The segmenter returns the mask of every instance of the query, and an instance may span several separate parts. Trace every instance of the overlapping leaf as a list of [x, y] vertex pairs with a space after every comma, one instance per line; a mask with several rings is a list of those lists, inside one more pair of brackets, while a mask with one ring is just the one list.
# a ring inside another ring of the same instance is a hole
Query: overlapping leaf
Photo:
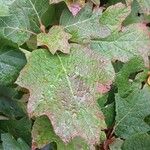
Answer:
[[7, 150], [11, 149], [16, 150], [29, 150], [30, 149], [28, 145], [20, 138], [17, 139], [17, 141], [13, 138], [15, 137], [13, 137], [8, 133], [3, 134], [1, 135], [2, 143], [3, 150]]
[[63, 27], [59, 26], [54, 26], [50, 29], [49, 33], [42, 33], [38, 34], [37, 38], [38, 46], [42, 46], [43, 45], [47, 46], [52, 54], [55, 54], [58, 50], [63, 52], [64, 53], [69, 53], [70, 51], [70, 45], [68, 41], [71, 37], [71, 35], [65, 32]]
[[7, 16], [9, 13], [9, 7], [7, 5], [7, 1], [5, 2], [4, 0], [0, 0], [0, 16]]
[[80, 11], [80, 13], [75, 17], [74, 18], [68, 10], [64, 10], [64, 12], [63, 12], [60, 20], [60, 24], [64, 26], [65, 30], [71, 34], [72, 36], [72, 41], [76, 41], [83, 42], [85, 39], [98, 38], [96, 37], [103, 38], [111, 34], [115, 29], [118, 30], [120, 29], [122, 22], [128, 15], [130, 12], [130, 8], [128, 8], [124, 5], [120, 3], [119, 4], [109, 7], [102, 15], [102, 9], [99, 8], [92, 10], [92, 5], [88, 4], [86, 4], [86, 7]]
[[54, 133], [52, 126], [49, 120], [46, 116], [42, 116], [42, 117], [37, 118], [33, 126], [32, 135], [33, 140], [32, 145], [33, 148], [41, 148], [50, 143], [55, 142], [57, 143], [57, 149], [60, 150], [88, 150], [90, 149], [88, 145], [87, 145], [85, 141], [78, 137], [74, 138], [70, 143], [66, 144]]
[[99, 24], [99, 19], [102, 14], [102, 10], [100, 9], [96, 9], [93, 13], [92, 9], [92, 5], [88, 4], [86, 4], [85, 8], [82, 9], [76, 17], [73, 17], [71, 13], [67, 10], [64, 10], [64, 11], [61, 16], [60, 20], [60, 24], [64, 26], [65, 30], [71, 34], [72, 36], [72, 41], [78, 41], [82, 42], [83, 40], [88, 39], [91, 37], [100, 36], [100, 37], [104, 37], [108, 35], [109, 35], [109, 30], [104, 26]]
[[123, 61], [124, 62], [131, 58], [135, 56], [142, 56], [145, 61], [145, 64], [149, 65], [148, 64], [148, 56], [150, 52], [150, 46], [149, 39], [150, 41], [149, 32], [147, 28], [144, 24], [132, 24], [132, 25], [125, 27], [119, 32], [113, 32], [111, 35], [106, 38], [97, 39], [91, 40], [91, 49], [92, 49], [99, 52], [101, 55], [111, 59]]
[[[58, 3], [64, 1], [67, 5], [69, 9], [72, 14], [72, 15], [76, 16], [81, 9], [82, 8], [83, 8], [85, 4], [85, 0], [74, 0], [76, 1], [68, 0], [49, 0], [50, 2], [50, 4]], [[96, 1], [98, 0], [94, 0]]]
[[118, 138], [116, 138], [109, 146], [110, 150], [122, 150], [122, 148], [121, 148], [124, 141]]
[[[116, 79], [116, 83], [118, 88], [118, 92], [121, 97], [126, 97], [130, 94], [135, 90], [137, 89], [137, 90], [141, 89], [141, 83], [145, 81], [146, 81], [147, 77], [147, 75], [148, 69], [146, 68], [145, 67], [143, 60], [141, 57], [135, 57], [133, 58], [125, 64], [118, 74], [117, 73]], [[140, 74], [138, 74], [139, 77], [136, 77], [134, 83], [133, 80], [130, 76], [138, 72], [142, 72], [142, 75], [141, 76], [143, 76], [140, 80]]]
[[139, 133], [145, 133], [149, 131], [150, 131], [150, 126], [143, 120], [146, 116], [150, 115], [150, 98], [149, 100], [150, 94], [150, 88], [147, 86], [146, 86], [141, 90], [137, 90], [133, 92], [129, 96], [125, 98], [121, 98], [119, 94], [116, 95], [116, 123], [115, 132], [118, 136], [126, 139], [128, 137], [134, 134]]
[[132, 136], [126, 140], [125, 141], [123, 144], [122, 149], [123, 150], [131, 150], [136, 149], [145, 150], [149, 150], [150, 146], [150, 135], [146, 134], [136, 134]]
[[127, 6], [121, 3], [118, 3], [109, 7], [103, 12], [101, 17], [100, 18], [100, 24], [104, 25], [111, 31], [109, 32], [120, 31], [122, 27], [122, 23], [125, 19], [130, 13], [131, 12], [131, 8], [129, 7], [125, 7]]
[[[142, 13], [144, 13], [149, 15], [150, 13], [150, 0], [137, 0], [138, 3], [141, 8]], [[127, 4], [130, 5], [132, 5], [130, 4], [134, 1], [132, 0], [126, 0]]]
[[23, 87], [29, 89], [30, 93], [30, 97], [28, 105], [28, 113], [32, 116], [39, 116], [44, 114], [48, 116], [51, 121], [55, 131], [57, 135], [61, 137], [64, 142], [68, 142], [69, 141], [76, 136], [80, 136], [85, 139], [91, 144], [97, 143], [99, 140], [99, 135], [102, 134], [101, 129], [105, 128], [104, 118], [102, 114], [99, 110], [97, 106], [96, 100], [97, 96], [101, 93], [101, 85], [109, 83], [110, 84], [114, 77], [114, 71], [110, 62], [105, 59], [95, 52], [90, 50], [89, 48], [85, 48], [82, 46], [72, 45], [73, 47], [70, 55], [66, 56], [57, 54], [53, 56], [47, 51], [42, 49], [34, 51], [28, 61], [28, 63], [21, 73], [16, 83]]
[[24, 66], [26, 62], [26, 59], [23, 53], [19, 51], [19, 48], [15, 45], [9, 41], [7, 40], [1, 39], [0, 44], [1, 45], [0, 50], [0, 85], [8, 85], [14, 82], [16, 79], [20, 71]]
[[14, 119], [6, 120], [0, 120], [0, 134], [7, 133], [8, 133], [8, 132], [16, 138], [19, 137], [23, 139], [26, 143], [31, 144], [31, 124], [30, 120], [26, 117], [23, 118], [19, 120]]
[[[74, 1], [66, 0], [0, 0], [0, 38], [6, 38], [0, 41], [0, 85], [8, 85], [12, 84], [16, 79], [20, 70], [25, 65], [26, 60], [21, 51], [25, 52], [28, 61], [16, 82], [19, 85], [29, 90], [30, 94], [27, 110], [30, 117], [36, 117], [33, 127], [32, 134], [33, 139], [32, 144], [32, 149], [41, 148], [52, 142], [56, 142], [58, 149], [70, 150], [83, 149], [85, 150], [94, 149], [95, 144], [100, 144], [105, 138], [105, 134], [102, 130], [107, 127], [115, 126], [111, 134], [107, 133], [107, 139], [102, 145], [116, 150], [117, 149], [129, 150], [135, 148], [149, 148], [149, 136], [147, 133], [150, 129], [149, 123], [150, 109], [149, 96], [150, 98], [150, 88], [147, 84], [148, 72], [144, 65], [148, 66], [149, 62], [148, 57], [150, 53], [150, 34], [143, 17], [150, 14], [149, 7], [150, 5], [149, 0], [135, 0], [126, 0], [127, 6], [119, 2], [126, 2], [123, 0], [108, 0], [106, 4], [106, 10], [89, 2], [85, 4], [85, 0], [76, 0]], [[18, 104], [23, 102], [14, 100], [11, 89], [3, 86], [0, 86], [0, 118], [6, 120], [0, 120], [0, 129], [1, 133], [9, 132], [11, 135], [2, 133], [3, 149], [30, 149], [25, 142], [18, 140], [14, 140], [20, 137], [29, 144], [31, 140], [30, 133], [31, 122], [27, 119], [22, 117], [26, 116]], [[111, 86], [114, 80], [115, 72], [113, 67], [115, 63], [114, 60], [125, 62], [134, 56], [137, 58], [133, 59], [123, 66], [122, 70], [117, 75], [115, 85]], [[110, 94], [106, 94], [99, 102], [100, 110], [96, 100], [111, 89]], [[113, 144], [108, 146], [109, 142], [113, 139], [114, 132], [117, 137]], [[99, 5], [99, 0], [92, 0], [94, 4]], [[63, 1], [66, 2], [54, 5], [48, 5]], [[38, 49], [40, 47], [46, 47], [50, 50]], [[141, 21], [145, 23], [130, 24]], [[103, 1], [101, 1], [101, 5], [105, 6]], [[142, 56], [144, 62], [138, 57]], [[59, 19], [60, 17], [60, 25], [58, 25]], [[9, 43], [11, 41], [18, 44]], [[116, 4], [111, 7], [110, 4]], [[15, 45], [19, 44], [20, 48]], [[74, 42], [78, 44], [70, 44]], [[65, 4], [67, 4], [69, 11]], [[141, 15], [140, 19], [137, 17]], [[146, 83], [145, 85], [140, 83]]]
[[7, 4], [7, 6], [9, 9], [9, 15], [0, 17], [0, 36], [4, 37], [20, 45], [24, 43], [24, 42], [28, 40], [31, 34], [36, 34], [33, 32], [39, 32], [40, 30], [40, 26], [42, 29], [42, 22], [41, 18], [44, 13], [48, 8], [48, 0], [41, 0], [40, 2], [36, 0], [16, 0], [11, 2], [8, 0], [6, 0]]
[[[150, 126], [144, 121], [144, 118], [150, 115], [150, 110], [149, 108], [150, 104], [149, 97], [150, 91], [150, 87], [146, 84], [141, 90], [142, 84], [142, 82], [146, 82], [147, 78], [147, 73], [144, 66], [143, 61], [139, 58], [135, 57], [135, 58], [131, 60], [126, 64], [125, 64], [121, 70], [118, 74], [116, 80], [118, 88], [118, 95], [117, 93], [115, 97], [116, 107], [116, 123], [114, 129], [116, 135], [120, 137], [125, 139], [131, 136], [132, 135], [139, 133], [145, 133], [149, 131], [150, 130]], [[139, 72], [142, 72], [137, 75], [135, 75]], [[133, 77], [130, 76], [132, 75]]]

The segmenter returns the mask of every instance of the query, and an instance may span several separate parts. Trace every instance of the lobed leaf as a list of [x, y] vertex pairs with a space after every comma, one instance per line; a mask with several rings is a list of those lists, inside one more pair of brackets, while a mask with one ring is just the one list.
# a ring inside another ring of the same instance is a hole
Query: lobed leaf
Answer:
[[12, 149], [17, 150], [29, 150], [30, 149], [28, 145], [20, 138], [17, 139], [17, 141], [8, 133], [4, 133], [6, 134], [1, 134], [1, 138], [3, 143], [2, 144], [3, 150], [8, 150]]
[[150, 90], [149, 86], [146, 85], [143, 89], [140, 90], [136, 90], [133, 92], [128, 97], [124, 98], [120, 97], [120, 95], [118, 94], [116, 94], [116, 120], [115, 131], [116, 135], [120, 137], [125, 139], [134, 134], [146, 133], [147, 132], [150, 130], [150, 126], [145, 122], [144, 123], [144, 118], [149, 115], [150, 115], [150, 110], [149, 112], [150, 104], [149, 98], [150, 96]]
[[[150, 6], [149, 8], [150, 4], [150, 0], [137, 0], [138, 3], [143, 13], [147, 14], [148, 16], [150, 13]], [[129, 5], [131, 5], [133, 1], [134, 0], [126, 0], [126, 3]]]
[[9, 8], [9, 15], [0, 17], [0, 36], [8, 39], [11, 40], [19, 45], [21, 45], [25, 42], [30, 38], [30, 35], [40, 32], [42, 24], [42, 19], [41, 21], [42, 16], [46, 11], [48, 8], [48, 0], [40, 0], [40, 2], [37, 0], [15, 0], [10, 2], [9, 0], [6, 0], [7, 4], [6, 6]]
[[95, 8], [93, 11], [92, 8], [92, 4], [91, 6], [88, 2], [85, 7], [80, 12], [76, 17], [73, 17], [69, 11], [65, 9], [61, 16], [60, 20], [60, 24], [64, 26], [65, 30], [72, 35], [72, 41], [83, 42], [86, 40], [96, 38], [102, 38], [106, 37], [111, 34], [114, 30], [119, 30], [121, 27], [122, 21], [127, 17], [130, 12], [130, 8], [120, 3], [117, 4], [108, 8], [102, 14], [102, 9], [100, 8]]
[[146, 134], [136, 134], [130, 137], [126, 140], [125, 140], [124, 144], [123, 142], [122, 150], [131, 150], [136, 149], [145, 150], [149, 150], [150, 144], [150, 135]]
[[55, 54], [57, 50], [58, 50], [64, 53], [69, 53], [70, 51], [70, 43], [69, 45], [68, 41], [71, 37], [71, 35], [65, 32], [63, 27], [59, 26], [54, 26], [50, 29], [49, 33], [42, 33], [38, 34], [37, 38], [37, 42], [38, 46], [44, 45], [48, 47], [50, 52], [53, 54]]
[[95, 39], [91, 40], [91, 49], [92, 49], [99, 52], [101, 55], [112, 60], [119, 60], [123, 62], [124, 62], [131, 58], [135, 56], [142, 56], [145, 61], [145, 64], [148, 65], [149, 59], [148, 61], [148, 56], [150, 52], [150, 46], [149, 39], [150, 41], [149, 32], [147, 28], [144, 24], [132, 24], [132, 25], [125, 27], [119, 32], [114, 32], [109, 36], [105, 38], [103, 38]]
[[57, 143], [57, 149], [60, 150], [84, 150], [89, 150], [90, 149], [88, 145], [87, 145], [85, 141], [78, 137], [74, 138], [72, 141], [67, 144], [64, 143], [54, 132], [51, 124], [49, 120], [46, 116], [41, 116], [43, 117], [38, 117], [34, 123], [32, 133], [32, 139], [33, 137], [32, 146], [34, 148], [41, 148], [50, 143], [55, 142]]
[[13, 83], [16, 79], [20, 71], [24, 66], [26, 64], [26, 60], [25, 55], [21, 52], [20, 52], [18, 47], [9, 41], [4, 39], [1, 39], [0, 44], [1, 45], [0, 50], [0, 85], [9, 85]]
[[19, 77], [16, 82], [18, 84], [23, 87], [27, 88], [30, 92], [30, 96], [28, 104], [28, 113], [32, 116], [36, 116], [47, 115], [51, 121], [54, 128], [55, 133], [65, 142], [69, 142], [73, 137], [80, 136], [86, 140], [89, 144], [94, 144], [99, 142], [99, 136], [104, 134], [101, 130], [106, 127], [104, 121], [103, 115], [99, 109], [97, 105], [96, 100], [101, 94], [101, 86], [104, 84], [110, 84], [114, 77], [114, 72], [113, 68], [111, 64], [107, 59], [103, 59], [100, 55], [89, 49], [82, 46], [72, 45], [72, 49], [70, 55], [66, 56], [62, 54], [51, 55], [48, 51], [41, 49], [34, 51], [29, 58], [28, 62], [24, 69], [21, 72]]

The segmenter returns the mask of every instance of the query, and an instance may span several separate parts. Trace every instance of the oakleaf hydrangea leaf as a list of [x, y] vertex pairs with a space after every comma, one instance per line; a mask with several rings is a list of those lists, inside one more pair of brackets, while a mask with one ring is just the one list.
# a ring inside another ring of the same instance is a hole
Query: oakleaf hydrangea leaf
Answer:
[[[118, 90], [118, 92], [121, 97], [125, 97], [129, 95], [132, 91], [134, 91], [137, 86], [137, 89], [140, 89], [141, 87], [141, 82], [144, 82], [144, 80], [142, 81], [138, 81], [140, 80], [136, 79], [136, 83], [137, 81], [136, 85], [134, 81], [129, 78], [131, 75], [136, 73], [139, 72], [145, 71], [144, 74], [147, 70], [148, 73], [148, 71], [145, 67], [143, 59], [140, 57], [134, 57], [125, 64], [124, 65], [123, 67], [119, 72], [116, 77], [116, 82]], [[145, 79], [146, 81], [146, 78]]]
[[43, 0], [37, 1], [39, 0], [15, 0], [10, 2], [9, 0], [5, 0], [7, 1], [5, 3], [7, 4], [9, 11], [9, 15], [0, 17], [0, 36], [8, 39], [20, 45], [21, 45], [29, 39], [31, 34], [35, 34], [39, 32], [40, 32], [40, 28], [42, 24], [42, 22], [41, 18], [44, 13], [48, 8], [49, 4], [48, 5], [48, 0]]
[[[136, 0], [138, 3], [141, 9], [142, 13], [144, 13], [148, 15], [150, 15], [150, 0]], [[126, 3], [129, 5], [131, 5], [133, 1], [134, 0], [126, 0]]]
[[107, 8], [102, 14], [102, 16], [100, 16], [100, 24], [107, 26], [110, 30], [111, 32], [115, 31], [119, 31], [121, 29], [122, 25], [122, 23], [125, 19], [130, 13], [131, 12], [131, 8], [129, 7], [125, 7], [127, 6], [121, 3], [117, 3], [116, 5], [113, 5]]
[[92, 49], [99, 52], [102, 56], [104, 56], [113, 60], [119, 60], [124, 62], [131, 58], [135, 56], [142, 56], [145, 61], [145, 65], [146, 63], [148, 66], [149, 59], [148, 61], [148, 56], [150, 52], [150, 44], [149, 39], [150, 41], [149, 32], [147, 28], [144, 24], [132, 24], [132, 25], [122, 28], [123, 29], [119, 32], [114, 32], [109, 36], [106, 38], [95, 39], [91, 40], [91, 49]]
[[67, 5], [69, 9], [73, 16], [76, 16], [81, 9], [82, 8], [83, 8], [85, 4], [85, 0], [74, 0], [76, 1], [68, 0], [49, 0], [50, 4], [58, 3], [64, 1]]
[[134, 134], [141, 133], [145, 133], [149, 131], [150, 131], [150, 127], [145, 121], [144, 123], [144, 118], [149, 115], [150, 115], [150, 87], [146, 85], [143, 89], [139, 90], [136, 90], [129, 95], [129, 96], [125, 98], [121, 98], [119, 94], [116, 94], [116, 98], [115, 96], [116, 102], [116, 120], [115, 131], [116, 135], [120, 137], [125, 139]]
[[36, 116], [47, 115], [51, 121], [54, 128], [55, 133], [65, 142], [69, 142], [73, 137], [79, 136], [86, 140], [89, 144], [94, 144], [99, 142], [99, 136], [104, 133], [100, 130], [106, 128], [103, 115], [99, 109], [97, 105], [96, 99], [101, 95], [100, 90], [101, 84], [111, 83], [114, 77], [114, 70], [110, 62], [105, 59], [95, 52], [85, 47], [76, 45], [72, 45], [72, 47], [70, 55], [52, 55], [46, 50], [40, 49], [32, 52], [32, 53], [25, 68], [21, 72], [19, 77], [16, 82], [18, 84], [23, 87], [27, 88], [30, 92], [30, 96], [28, 104], [28, 112], [30, 116]]
[[42, 117], [37, 118], [35, 122], [34, 123], [32, 133], [32, 139], [33, 137], [32, 146], [34, 148], [41, 148], [48, 144], [52, 142], [56, 142], [57, 144], [57, 149], [60, 150], [88, 150], [90, 149], [88, 145], [87, 145], [85, 141], [78, 137], [74, 138], [70, 143], [66, 144], [57, 136], [53, 130], [52, 126], [49, 120], [46, 116], [42, 116]]
[[125, 141], [123, 144], [122, 149], [123, 150], [131, 150], [135, 149], [144, 150], [149, 150], [150, 146], [150, 135], [146, 133], [147, 134], [136, 134], [130, 137], [126, 140]]
[[63, 27], [59, 26], [54, 26], [50, 29], [49, 33], [42, 33], [38, 34], [37, 38], [38, 46], [44, 45], [48, 47], [50, 52], [53, 54], [55, 54], [57, 50], [62, 51], [64, 53], [69, 53], [70, 51], [70, 43], [69, 45], [68, 41], [71, 37], [71, 35], [65, 32]]
[[107, 27], [100, 25], [99, 20], [99, 19], [102, 14], [102, 9], [95, 9], [93, 12], [92, 7], [92, 5], [88, 3], [87, 3], [85, 7], [85, 8], [82, 9], [77, 16], [73, 17], [71, 13], [67, 10], [64, 10], [62, 13], [60, 20], [60, 24], [64, 26], [65, 30], [71, 34], [72, 35], [72, 39], [71, 40], [76, 42], [77, 41], [83, 42], [83, 40], [92, 38], [93, 37], [105, 37], [110, 34], [109, 29], [107, 29]]
[[116, 138], [112, 143], [111, 142], [109, 146], [110, 150], [123, 150], [121, 148], [124, 141], [119, 138]]
[[5, 0], [0, 0], [0, 16], [7, 16], [9, 13], [9, 7], [8, 7], [6, 2], [5, 4]]
[[60, 20], [60, 24], [64, 26], [65, 30], [68, 32], [72, 35], [72, 41], [76, 41], [83, 42], [85, 39], [102, 38], [106, 37], [112, 33], [115, 29], [119, 30], [121, 27], [122, 21], [127, 17], [130, 12], [130, 8], [128, 6], [128, 8], [124, 5], [120, 3], [116, 4], [118, 5], [110, 6], [102, 15], [102, 10], [101, 8], [97, 8], [93, 10], [91, 5], [88, 2], [85, 7], [80, 12], [76, 17], [73, 17], [69, 11], [65, 9], [61, 16]]
[[19, 52], [19, 48], [15, 45], [9, 41], [4, 39], [0, 39], [0, 46], [1, 44], [0, 51], [0, 85], [9, 85], [13, 83], [16, 79], [18, 76], [20, 71], [24, 66], [26, 63], [26, 59], [24, 54], [20, 51]]
[[29, 150], [30, 149], [28, 145], [20, 138], [17, 139], [17, 141], [13, 138], [15, 137], [13, 137], [8, 133], [4, 133], [6, 134], [1, 134], [2, 144], [3, 150], [10, 150], [8, 149], [17, 150]]

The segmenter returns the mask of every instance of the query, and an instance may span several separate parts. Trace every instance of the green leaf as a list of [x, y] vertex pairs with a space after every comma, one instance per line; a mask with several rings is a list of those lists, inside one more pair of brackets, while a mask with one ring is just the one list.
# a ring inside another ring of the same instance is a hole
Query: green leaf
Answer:
[[9, 7], [7, 6], [7, 2], [3, 1], [5, 0], [0, 0], [0, 17], [3, 16], [7, 16], [9, 13]]
[[149, 150], [150, 146], [150, 135], [146, 134], [136, 134], [130, 137], [126, 140], [125, 141], [122, 147], [122, 150], [131, 150], [135, 149], [139, 150], [137, 149], [142, 150]]
[[30, 150], [29, 146], [20, 138], [17, 139], [17, 141], [8, 133], [4, 133], [6, 134], [1, 134], [2, 144], [4, 150]]
[[36, 116], [47, 115], [51, 121], [55, 131], [58, 136], [65, 142], [69, 141], [76, 136], [80, 136], [88, 142], [88, 143], [93, 144], [98, 143], [100, 134], [103, 135], [102, 129], [106, 128], [104, 121], [103, 115], [99, 109], [97, 105], [96, 99], [101, 95], [100, 90], [102, 84], [110, 83], [114, 77], [114, 71], [111, 64], [105, 60], [98, 54], [85, 47], [76, 45], [72, 45], [73, 47], [71, 51], [70, 55], [66, 55], [62, 54], [51, 55], [47, 50], [40, 49], [32, 52], [31, 56], [29, 58], [28, 63], [25, 67], [21, 72], [19, 77], [16, 83], [23, 87], [27, 88], [30, 92], [30, 96], [28, 104], [28, 112], [30, 116]]
[[[150, 15], [150, 0], [135, 0], [138, 2], [141, 9], [142, 13], [144, 13], [148, 15]], [[134, 0], [126, 0], [126, 3], [129, 5], [131, 5]]]
[[101, 37], [105, 37], [110, 34], [109, 30], [107, 27], [103, 26], [99, 23], [99, 19], [102, 14], [102, 9], [95, 9], [93, 12], [92, 8], [92, 4], [91, 6], [88, 2], [88, 4], [86, 4], [85, 8], [82, 9], [77, 16], [74, 17], [68, 10], [64, 10], [61, 16], [60, 20], [60, 24], [64, 26], [65, 30], [72, 35], [72, 37], [71, 41], [83, 42], [84, 40], [92, 38], [99, 36]]
[[[132, 78], [130, 76], [132, 75], [137, 76], [135, 75], [139, 72], [141, 72], [145, 70], [148, 72], [149, 71], [145, 68], [144, 63], [142, 59], [143, 58], [137, 57], [135, 57], [133, 58], [126, 63], [118, 74], [117, 73], [116, 79], [116, 83], [118, 88], [118, 92], [121, 97], [125, 97], [127, 96], [135, 90], [135, 88], [140, 89], [141, 89], [141, 82], [142, 82], [145, 80], [141, 81], [139, 79], [135, 79], [135, 81], [133, 82], [134, 79], [130, 79]], [[136, 81], [137, 84], [135, 84]], [[146, 81], [146, 78], [145, 79]]]
[[116, 5], [113, 5], [107, 8], [102, 14], [102, 16], [100, 16], [100, 24], [104, 25], [112, 32], [120, 31], [122, 27], [122, 23], [125, 19], [130, 13], [131, 9], [130, 7], [125, 7], [127, 6], [121, 3], [117, 3]]
[[65, 32], [63, 27], [59, 26], [54, 26], [50, 29], [49, 33], [42, 33], [38, 34], [37, 38], [38, 46], [44, 45], [48, 47], [50, 52], [53, 54], [55, 54], [57, 50], [58, 50], [64, 53], [69, 53], [70, 51], [70, 43], [69, 45], [68, 41], [71, 37], [71, 35]]
[[122, 150], [122, 148], [121, 148], [124, 141], [118, 138], [116, 138], [109, 146], [110, 150]]
[[74, 138], [71, 142], [67, 144], [62, 141], [54, 132], [51, 124], [49, 120], [46, 116], [42, 116], [42, 117], [37, 118], [35, 122], [34, 123], [32, 133], [33, 142], [32, 140], [33, 145], [31, 145], [35, 148], [41, 148], [46, 145], [50, 143], [55, 142], [57, 143], [57, 149], [60, 150], [89, 150], [89, 146], [87, 145], [85, 141], [78, 137]]
[[[41, 1], [35, 0], [15, 0], [10, 4], [8, 5], [10, 13], [9, 15], [4, 17], [0, 17], [0, 36], [1, 36], [10, 40], [20, 45], [21, 45], [28, 40], [31, 34], [35, 34], [40, 32], [40, 30], [43, 26], [42, 21], [41, 19], [43, 14], [47, 11], [48, 7], [49, 7], [48, 0], [39, 0]], [[8, 1], [10, 0], [6, 0]]]
[[103, 108], [102, 107], [102, 112], [103, 112], [105, 117], [105, 121], [108, 127], [112, 127], [114, 123], [115, 119], [115, 105], [116, 104], [112, 103], [107, 105]]
[[144, 123], [144, 118], [149, 115], [150, 115], [150, 110], [149, 112], [150, 104], [149, 98], [150, 96], [150, 87], [146, 85], [143, 89], [139, 90], [136, 89], [134, 92], [127, 97], [125, 98], [121, 98], [119, 94], [116, 94], [116, 122], [114, 130], [115, 130], [116, 135], [120, 137], [125, 139], [134, 134], [146, 133], [146, 132], [150, 131], [150, 127], [145, 121]]
[[6, 38], [20, 45], [22, 45], [28, 38], [29, 40], [29, 38], [32, 33], [29, 29], [30, 28], [30, 24], [27, 16], [20, 10], [19, 9], [16, 13], [15, 11], [10, 12], [10, 14], [8, 16], [0, 17], [0, 37]]
[[56, 20], [57, 20], [56, 10], [58, 12], [59, 11], [61, 11], [55, 8], [57, 6], [51, 5], [47, 8], [49, 9], [44, 13], [42, 14], [41, 19], [42, 23], [46, 26], [44, 27], [48, 27], [49, 25], [53, 25], [55, 21]]
[[123, 29], [119, 32], [114, 32], [109, 36], [107, 38], [95, 39], [91, 40], [91, 49], [92, 49], [99, 52], [102, 56], [109, 58], [112, 60], [119, 60], [124, 62], [131, 58], [135, 56], [142, 56], [145, 61], [145, 65], [149, 63], [148, 56], [150, 52], [150, 42], [149, 32], [147, 28], [144, 24], [132, 24], [132, 25], [122, 28]]
[[107, 0], [107, 4], [112, 5], [113, 5], [120, 2], [125, 3], [125, 0]]
[[22, 138], [26, 143], [31, 144], [31, 121], [26, 117], [24, 117], [18, 120], [14, 119], [6, 120], [0, 120], [0, 131], [1, 135], [3, 133], [11, 133], [9, 134], [13, 135], [13, 137], [18, 138]]
[[[12, 14], [16, 14], [20, 12], [22, 12], [24, 16], [27, 16], [27, 21], [28, 19], [30, 23], [30, 27], [29, 29], [34, 32], [36, 33], [40, 32], [41, 28], [40, 30], [42, 23], [43, 25], [42, 18], [43, 16], [48, 9], [49, 8], [49, 4], [48, 0], [39, 0], [41, 1], [37, 0], [15, 0], [15, 1], [10, 9], [12, 10]], [[53, 7], [50, 8], [53, 10]]]
[[[68, 7], [68, 8], [74, 17], [75, 16], [80, 12], [78, 11], [82, 10], [80, 9], [83, 8], [85, 4], [85, 0], [77, 0], [73, 1], [67, 0], [49, 0], [50, 4], [53, 4], [58, 3], [64, 1]], [[98, 4], [99, 6], [99, 3]]]
[[0, 49], [0, 85], [8, 85], [13, 83], [16, 79], [20, 71], [24, 66], [26, 63], [26, 59], [23, 53], [19, 51], [19, 49], [14, 44], [7, 40], [1, 39], [0, 42], [0, 46], [1, 44]]
[[16, 96], [18, 95], [18, 91], [15, 91], [17, 90], [11, 87], [8, 87], [0, 86], [0, 114], [2, 114], [9, 118], [15, 119], [13, 118], [17, 117], [21, 117], [25, 115], [25, 113], [22, 109], [21, 106], [24, 104], [15, 99], [15, 95]]
[[103, 38], [107, 36], [116, 29], [118, 30], [121, 28], [121, 24], [123, 20], [127, 17], [130, 12], [130, 8], [128, 8], [124, 5], [120, 3], [117, 3], [119, 4], [109, 7], [102, 15], [102, 9], [97, 8], [97, 9], [92, 10], [92, 5], [88, 4], [86, 4], [86, 7], [80, 11], [80, 13], [75, 17], [74, 18], [68, 10], [64, 10], [60, 19], [60, 24], [64, 26], [65, 30], [71, 34], [72, 36], [72, 41], [77, 41], [82, 42], [86, 39], [101, 38]]
[[134, 0], [132, 4], [131, 5], [131, 13], [130, 14], [126, 19], [123, 24], [126, 25], [128, 25], [134, 23], [139, 23], [145, 21], [145, 15], [141, 13], [141, 9], [138, 2], [135, 0]]
[[[100, 98], [98, 99], [98, 103], [105, 117], [105, 121], [107, 125], [107, 128], [110, 128], [108, 127], [112, 128], [114, 124], [115, 120], [115, 103], [113, 102], [109, 103], [108, 100], [108, 98], [110, 95], [107, 94], [109, 93], [106, 94]], [[113, 96], [111, 95], [111, 101], [113, 98]], [[113, 91], [109, 92], [110, 93]]]

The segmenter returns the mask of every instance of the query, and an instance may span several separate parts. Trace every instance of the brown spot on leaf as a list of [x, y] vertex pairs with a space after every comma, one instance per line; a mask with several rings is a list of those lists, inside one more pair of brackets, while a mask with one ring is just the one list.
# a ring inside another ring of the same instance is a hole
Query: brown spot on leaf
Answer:
[[109, 82], [105, 84], [98, 83], [97, 88], [97, 92], [103, 94], [108, 93], [106, 92], [110, 91], [111, 87], [111, 84], [113, 83]]

